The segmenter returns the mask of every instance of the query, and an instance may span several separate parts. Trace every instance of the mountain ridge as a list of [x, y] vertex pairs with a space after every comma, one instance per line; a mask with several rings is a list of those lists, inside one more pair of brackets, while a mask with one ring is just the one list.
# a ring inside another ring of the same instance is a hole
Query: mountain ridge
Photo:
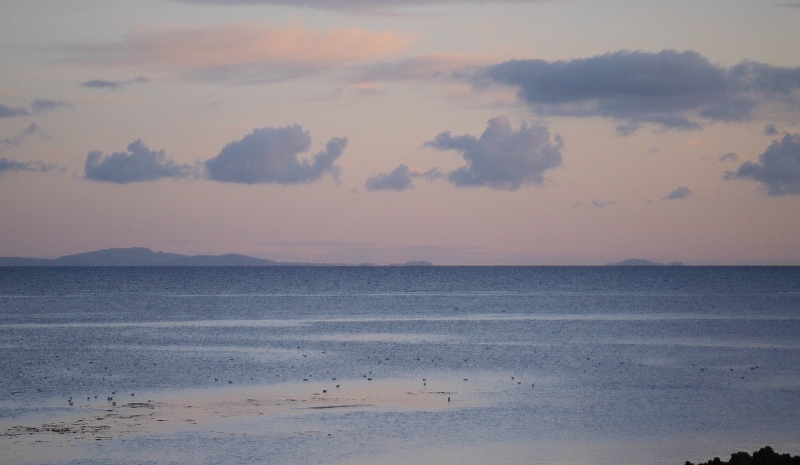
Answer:
[[[129, 248], [111, 248], [62, 256], [55, 259], [19, 257], [0, 257], [0, 267], [23, 266], [372, 266], [375, 264], [365, 263], [355, 265], [343, 263], [281, 262], [239, 254], [207, 255], [186, 255], [157, 251], [144, 247], [131, 247]], [[399, 266], [411, 266], [432, 265], [428, 262], [415, 261], [404, 263]]]

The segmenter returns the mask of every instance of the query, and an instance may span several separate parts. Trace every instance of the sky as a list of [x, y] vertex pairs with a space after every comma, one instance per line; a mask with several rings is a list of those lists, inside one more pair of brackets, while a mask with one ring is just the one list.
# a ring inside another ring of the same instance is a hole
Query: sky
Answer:
[[438, 265], [597, 265], [634, 258], [699, 265], [800, 265], [800, 2], [736, 0], [671, 1], [593, 0], [0, 0], [0, 256], [54, 257], [114, 247], [141, 247], [188, 255], [236, 253], [282, 261], [391, 264], [424, 259]]

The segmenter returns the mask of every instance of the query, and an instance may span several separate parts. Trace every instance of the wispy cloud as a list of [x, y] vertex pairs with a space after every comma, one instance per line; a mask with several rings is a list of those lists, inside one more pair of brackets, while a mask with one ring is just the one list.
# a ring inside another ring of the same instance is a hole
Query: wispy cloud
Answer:
[[371, 191], [386, 190], [394, 190], [399, 192], [411, 189], [413, 188], [413, 179], [421, 177], [430, 180], [446, 178], [444, 174], [436, 168], [423, 172], [419, 170], [411, 170], [406, 164], [402, 164], [389, 173], [381, 173], [369, 178], [365, 183], [366, 189]]
[[140, 83], [147, 83], [151, 80], [142, 76], [126, 80], [109, 80], [95, 79], [82, 82], [80, 85], [84, 87], [102, 90], [113, 90], [111, 91], [119, 90], [130, 85]]
[[284, 127], [255, 129], [241, 140], [228, 143], [217, 156], [205, 162], [209, 178], [218, 181], [249, 184], [269, 183], [292, 184], [312, 182], [329, 173], [338, 179], [339, 167], [335, 163], [342, 153], [347, 144], [347, 138], [332, 138], [327, 142], [325, 150], [317, 153], [312, 161], [299, 159], [298, 155], [307, 152], [311, 146], [310, 134], [297, 124]]
[[5, 158], [0, 158], [0, 176], [8, 172], [18, 171], [35, 172], [47, 172], [58, 168], [57, 164], [38, 162], [22, 162]]
[[608, 117], [622, 122], [616, 129], [623, 135], [631, 134], [644, 124], [653, 124], [664, 129], [683, 130], [700, 129], [702, 121], [742, 122], [751, 120], [756, 108], [773, 101], [781, 101], [800, 109], [796, 92], [800, 87], [800, 68], [780, 67], [749, 61], [727, 68], [712, 63], [697, 52], [666, 50], [658, 53], [621, 51], [593, 57], [567, 61], [515, 60], [486, 67], [474, 76], [473, 84], [477, 88], [496, 85], [518, 88], [518, 96], [535, 113], [542, 115], [560, 115], [578, 117]]
[[677, 200], [685, 199], [691, 197], [693, 193], [687, 186], [682, 186], [675, 189], [661, 199], [666, 201]]
[[14, 147], [18, 146], [26, 139], [33, 134], [39, 131], [39, 127], [35, 123], [31, 123], [31, 124], [14, 135], [8, 138], [0, 139], [0, 150], [10, 147]]
[[325, 31], [317, 31], [296, 23], [284, 27], [264, 26], [247, 24], [207, 27], [179, 28], [159, 30], [141, 30], [116, 43], [86, 45], [71, 49], [74, 61], [80, 64], [136, 67], [173, 74], [185, 79], [196, 81], [226, 81], [236, 83], [256, 83], [298, 78], [342, 66], [387, 58], [402, 52], [411, 41], [411, 37], [393, 32], [376, 32], [359, 29], [338, 28]]
[[773, 141], [764, 153], [760, 155], [758, 162], [746, 161], [735, 171], [730, 171], [725, 174], [725, 179], [746, 179], [758, 181], [766, 188], [767, 194], [771, 196], [800, 195], [800, 134], [786, 134], [781, 141]]
[[74, 106], [70, 103], [65, 101], [53, 99], [36, 99], [31, 102], [30, 109], [22, 107], [10, 107], [0, 103], [0, 118], [9, 117], [22, 117], [45, 113], [59, 109], [74, 109]]
[[39, 114], [48, 112], [53, 111], [59, 109], [68, 109], [73, 110], [74, 106], [70, 103], [65, 101], [53, 99], [36, 99], [31, 103], [32, 113], [35, 114]]

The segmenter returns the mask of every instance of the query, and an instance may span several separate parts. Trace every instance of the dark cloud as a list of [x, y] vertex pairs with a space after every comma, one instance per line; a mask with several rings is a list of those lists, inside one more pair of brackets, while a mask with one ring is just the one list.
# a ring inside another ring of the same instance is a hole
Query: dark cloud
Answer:
[[382, 173], [370, 178], [366, 181], [365, 186], [369, 191], [386, 190], [404, 191], [413, 188], [412, 179], [422, 177], [428, 180], [432, 180], [446, 177], [443, 173], [436, 168], [423, 172], [412, 170], [405, 164], [402, 164], [390, 173]]
[[621, 51], [593, 57], [568, 61], [514, 60], [486, 67], [474, 77], [474, 85], [478, 87], [496, 84], [518, 87], [518, 95], [534, 112], [544, 115], [559, 115], [581, 117], [601, 116], [623, 121], [616, 129], [622, 135], [631, 134], [644, 123], [654, 124], [666, 129], [691, 130], [701, 128], [699, 120], [737, 122], [750, 120], [755, 109], [766, 101], [783, 101], [798, 106], [794, 93], [800, 86], [800, 68], [777, 67], [755, 62], [744, 62], [730, 68], [715, 65], [697, 52], [666, 50], [657, 53]]
[[46, 172], [58, 168], [58, 166], [52, 163], [48, 164], [40, 162], [22, 162], [5, 158], [0, 158], [0, 176], [8, 172], [16, 171], [39, 172]]
[[115, 80], [113, 81], [97, 79], [86, 81], [80, 84], [81, 86], [95, 89], [108, 90], [119, 90], [129, 85], [139, 83], [147, 83], [151, 81], [145, 77], [137, 77], [129, 80]]
[[105, 157], [98, 151], [93, 151], [88, 154], [85, 165], [86, 178], [92, 180], [118, 183], [122, 184], [134, 182], [151, 181], [167, 178], [177, 178], [191, 176], [194, 172], [194, 168], [190, 165], [176, 165], [172, 160], [167, 159], [164, 151], [152, 151], [138, 139], [128, 145], [127, 152], [117, 152]]
[[19, 107], [10, 107], [0, 103], [0, 118], [11, 117], [25, 116], [29, 116], [30, 112], [27, 109]]
[[778, 135], [780, 133], [779, 132], [775, 124], [765, 124], [764, 129], [764, 134], [770, 136]]
[[32, 113], [34, 114], [38, 114], [56, 110], [57, 109], [74, 109], [73, 105], [67, 102], [53, 99], [36, 99], [31, 103]]
[[662, 200], [678, 200], [687, 198], [691, 196], [692, 192], [687, 186], [682, 186], [675, 189], [663, 198]]
[[749, 179], [758, 181], [762, 183], [770, 196], [800, 195], [800, 134], [786, 134], [781, 141], [773, 141], [764, 153], [760, 155], [757, 163], [749, 161], [744, 163], [735, 171], [730, 171], [725, 174], [725, 179]]
[[726, 154], [719, 158], [719, 161], [736, 161], [738, 160], [738, 156], [735, 152], [731, 152]]
[[19, 146], [27, 137], [39, 131], [39, 127], [35, 123], [31, 123], [29, 126], [23, 129], [13, 136], [9, 138], [7, 138], [0, 140], [0, 149]]
[[453, 136], [450, 131], [439, 134], [434, 140], [425, 143], [424, 146], [443, 150], [453, 150], [461, 152], [466, 165], [448, 173], [447, 180], [459, 187], [489, 187], [494, 189], [515, 190], [526, 185], [540, 185], [544, 183], [543, 173], [548, 170], [560, 166], [562, 162], [561, 150], [563, 145], [561, 137], [556, 135], [552, 144], [550, 134], [546, 127], [537, 125], [530, 126], [523, 124], [519, 130], [513, 130], [507, 118], [501, 116], [489, 119], [487, 128], [479, 139], [470, 135]]
[[220, 181], [251, 184], [262, 183], [290, 184], [312, 182], [328, 172], [337, 179], [340, 168], [334, 164], [347, 145], [347, 138], [333, 138], [328, 141], [325, 150], [316, 154], [313, 161], [298, 159], [298, 155], [307, 152], [311, 146], [311, 139], [307, 131], [297, 124], [285, 127], [256, 129], [241, 140], [228, 143], [217, 156], [205, 162], [209, 178]]

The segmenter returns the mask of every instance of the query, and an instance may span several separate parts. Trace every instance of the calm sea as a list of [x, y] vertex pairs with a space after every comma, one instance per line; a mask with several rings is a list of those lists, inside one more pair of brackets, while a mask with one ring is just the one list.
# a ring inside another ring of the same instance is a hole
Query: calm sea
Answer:
[[[22, 436], [0, 436], [0, 450], [16, 444], [18, 451], [0, 458], [13, 463], [403, 464], [420, 463], [684, 464], [770, 445], [778, 451], [800, 454], [800, 267], [327, 267], [47, 268], [0, 268], [0, 433], [18, 425], [37, 425], [109, 407], [112, 392], [119, 400], [225, 396], [243, 388], [310, 396], [324, 389], [362, 390], [367, 401], [361, 406], [313, 410], [294, 408], [278, 414], [233, 415], [223, 409], [208, 413], [206, 422], [175, 429], [109, 435], [101, 440], [74, 439], [21, 446]], [[435, 399], [416, 404], [402, 398]], [[400, 398], [383, 403], [381, 395]]]

